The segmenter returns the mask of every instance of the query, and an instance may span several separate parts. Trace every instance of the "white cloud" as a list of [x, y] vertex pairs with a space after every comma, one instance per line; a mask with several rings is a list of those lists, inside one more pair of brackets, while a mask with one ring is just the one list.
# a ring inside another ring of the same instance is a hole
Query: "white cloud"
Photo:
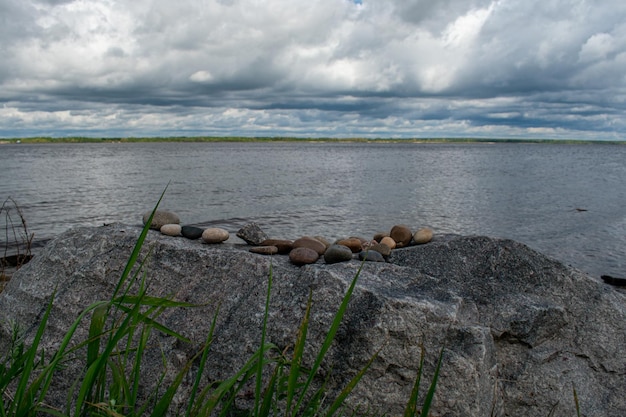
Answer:
[[14, 110], [0, 112], [0, 137], [35, 131], [43, 120], [47, 131], [74, 129], [101, 134], [109, 129], [142, 132], [207, 131], [255, 134], [259, 132], [310, 134], [323, 132], [339, 135], [396, 135], [443, 134], [530, 135], [545, 132], [591, 136], [596, 132], [626, 133], [617, 119], [624, 116], [626, 48], [626, 5], [584, 1], [442, 0], [434, 3], [417, 0], [388, 1], [316, 0], [297, 2], [290, 0], [198, 0], [139, 0], [125, 3], [120, 0], [5, 0], [0, 7], [8, 25], [0, 28], [0, 101]]

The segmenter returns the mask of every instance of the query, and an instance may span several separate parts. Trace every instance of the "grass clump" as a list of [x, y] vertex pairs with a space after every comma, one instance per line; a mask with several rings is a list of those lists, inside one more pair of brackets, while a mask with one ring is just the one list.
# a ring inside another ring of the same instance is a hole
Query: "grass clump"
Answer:
[[[174, 337], [184, 343], [191, 343], [184, 336], [158, 322], [158, 318], [167, 310], [173, 308], [193, 308], [195, 305], [147, 295], [146, 276], [142, 272], [143, 262], [138, 259], [154, 214], [162, 198], [163, 193], [139, 237], [110, 299], [93, 303], [84, 310], [66, 332], [58, 348], [50, 355], [42, 352], [41, 343], [53, 305], [54, 294], [43, 314], [32, 341], [27, 345], [16, 330], [13, 335], [8, 352], [0, 362], [0, 417], [50, 415], [58, 417], [91, 415], [96, 416], [159, 416], [170, 415], [201, 416], [314, 416], [358, 415], [345, 407], [345, 401], [375, 359], [376, 353], [333, 399], [327, 398], [327, 381], [319, 381], [319, 370], [338, 330], [361, 271], [355, 275], [340, 305], [317, 355], [305, 362], [304, 354], [312, 303], [311, 293], [292, 349], [289, 355], [267, 340], [267, 327], [273, 276], [271, 266], [259, 347], [244, 365], [229, 378], [202, 386], [219, 310], [214, 314], [205, 342], [194, 356], [172, 377], [168, 377], [166, 365], [150, 393], [140, 393], [144, 383], [141, 371], [151, 334], [155, 331]], [[59, 371], [78, 358], [83, 365], [62, 407], [53, 407], [46, 402]], [[427, 416], [434, 394], [442, 359], [442, 349], [432, 383], [420, 408], [417, 402], [424, 359], [423, 349], [417, 376], [404, 416]], [[174, 398], [186, 378], [192, 378], [192, 388], [184, 407], [177, 406]], [[235, 400], [252, 386], [254, 394], [251, 408], [243, 410], [237, 408]], [[77, 331], [81, 325], [88, 326], [88, 338], [75, 342]], [[305, 368], [304, 362], [314, 364]]]

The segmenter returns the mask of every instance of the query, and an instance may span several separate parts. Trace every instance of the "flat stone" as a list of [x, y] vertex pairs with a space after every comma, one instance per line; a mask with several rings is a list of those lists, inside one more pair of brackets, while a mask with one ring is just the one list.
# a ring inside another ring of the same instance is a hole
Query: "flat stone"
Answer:
[[209, 228], [204, 230], [202, 234], [202, 238], [204, 242], [210, 244], [221, 243], [229, 239], [229, 233], [227, 230], [220, 228]]
[[[180, 224], [180, 219], [178, 215], [172, 212], [164, 210], [157, 210], [154, 215], [150, 227], [151, 229], [158, 230], [164, 225], [169, 224]], [[143, 214], [142, 219], [144, 225], [146, 224], [149, 218], [152, 211], [148, 211]]]
[[278, 253], [278, 248], [275, 246], [256, 246], [249, 249], [249, 252], [266, 255], [273, 255]]
[[415, 232], [413, 236], [413, 242], [416, 244], [423, 244], [427, 243], [431, 241], [433, 237], [433, 231], [429, 228], [422, 228]]
[[289, 254], [289, 258], [292, 263], [296, 265], [302, 265], [315, 263], [319, 258], [318, 253], [314, 250], [310, 248], [306, 247], [297, 247], [292, 250]]
[[344, 262], [352, 260], [353, 254], [352, 250], [348, 247], [340, 244], [333, 244], [325, 251], [324, 255], [324, 259], [327, 264], [331, 264], [340, 262]]
[[293, 248], [293, 241], [289, 240], [273, 239], [267, 239], [260, 243], [260, 246], [274, 246], [278, 248], [278, 254], [288, 254]]
[[293, 247], [294, 249], [303, 247], [311, 249], [315, 251], [319, 256], [323, 255], [326, 250], [326, 245], [318, 240], [312, 237], [305, 236], [298, 239], [293, 242]]
[[164, 225], [160, 228], [160, 232], [165, 235], [176, 237], [176, 236], [180, 236], [181, 234], [182, 227], [178, 224], [165, 224], [167, 225]]
[[182, 226], [181, 230], [181, 234], [185, 237], [192, 240], [198, 239], [202, 237], [202, 233], [204, 232], [204, 228], [202, 228], [194, 226], [186, 225], [187, 226]]
[[380, 252], [374, 250], [370, 250], [368, 251], [363, 251], [358, 254], [359, 260], [363, 261], [374, 262], [386, 262], [385, 258], [384, 257]]
[[243, 240], [248, 244], [258, 246], [264, 241], [268, 239], [268, 237], [261, 229], [255, 222], [244, 225], [235, 235]]
[[348, 247], [351, 251], [353, 253], [358, 253], [363, 249], [363, 245], [361, 240], [360, 239], [355, 237], [350, 237], [352, 238], [344, 239], [340, 240], [336, 242], [336, 244], [341, 245]]
[[413, 234], [411, 230], [408, 226], [404, 225], [396, 225], [392, 227], [390, 232], [390, 236], [396, 243], [396, 247], [400, 248], [405, 247], [409, 245], [413, 236]]

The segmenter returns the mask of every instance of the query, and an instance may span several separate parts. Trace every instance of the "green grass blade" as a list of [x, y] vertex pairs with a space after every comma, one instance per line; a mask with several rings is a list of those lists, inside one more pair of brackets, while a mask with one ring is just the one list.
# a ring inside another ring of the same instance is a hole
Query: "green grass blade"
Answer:
[[213, 336], [217, 321], [217, 318], [219, 314], [220, 307], [218, 306], [215, 313], [204, 345], [202, 349], [202, 354], [198, 368], [198, 369], [191, 393], [185, 415], [188, 417], [192, 416], [192, 410], [196, 407], [195, 404], [197, 392], [199, 388], [201, 380], [203, 374], [211, 344], [212, 344]]
[[435, 393], [443, 358], [444, 349], [442, 346], [439, 356], [436, 368], [428, 391], [424, 401], [420, 415], [424, 416], [428, 416], [433, 399]]
[[291, 409], [300, 375], [303, 356], [310, 318], [310, 314], [312, 302], [312, 291], [310, 289], [304, 317], [300, 325], [290, 366], [288, 381], [286, 403], [286, 417], [292, 417]]
[[580, 407], [579, 402], [578, 396], [575, 388], [574, 384], [572, 384], [573, 394], [575, 404], [576, 414], [577, 412], [577, 417], [580, 417], [581, 415]]
[[[189, 339], [176, 332], [165, 326], [159, 323], [150, 317], [143, 313], [136, 311], [135, 315], [138, 320], [144, 324], [148, 326], [153, 327], [157, 330], [165, 334], [173, 337], [186, 343], [192, 343]], [[135, 307], [129, 308], [126, 306], [119, 306], [119, 309], [129, 314], [134, 311]]]
[[108, 305], [104, 304], [97, 307], [93, 312], [89, 330], [89, 341], [87, 351], [87, 366], [90, 366], [96, 359], [99, 353], [101, 336], [102, 336], [104, 325], [106, 320], [107, 306]]
[[312, 367], [308, 378], [301, 393], [298, 401], [296, 405], [294, 415], [298, 415], [298, 411], [306, 395], [308, 388], [312, 382], [327, 352], [332, 344], [336, 333], [340, 325], [355, 287], [364, 264], [364, 262], [362, 262], [349, 287], [335, 316], [325, 339]]
[[266, 337], [267, 323], [271, 294], [272, 281], [273, 277], [272, 264], [270, 261], [267, 293], [261, 333], [261, 337], [259, 357], [257, 364], [256, 375], [255, 394], [254, 415], [258, 417], [262, 388], [262, 377], [265, 354], [264, 349]]
[[419, 389], [421, 378], [423, 371], [424, 362], [425, 358], [425, 350], [422, 344], [421, 349], [420, 360], [415, 382], [404, 413], [404, 417], [413, 417], [418, 415], [417, 410], [417, 405], [419, 393]]

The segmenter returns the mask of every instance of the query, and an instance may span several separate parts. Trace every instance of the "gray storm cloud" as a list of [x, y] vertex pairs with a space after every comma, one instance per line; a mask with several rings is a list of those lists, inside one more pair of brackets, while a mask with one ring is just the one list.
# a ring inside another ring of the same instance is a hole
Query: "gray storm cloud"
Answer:
[[623, 139], [625, 135], [626, 4], [596, 1], [534, 0], [351, 1], [343, 0], [194, 1], [138, 0], [130, 3], [113, 0], [4, 0], [0, 5], [0, 54], [0, 136], [54, 135], [133, 136], [163, 135], [248, 135], [437, 137], [441, 136]]

